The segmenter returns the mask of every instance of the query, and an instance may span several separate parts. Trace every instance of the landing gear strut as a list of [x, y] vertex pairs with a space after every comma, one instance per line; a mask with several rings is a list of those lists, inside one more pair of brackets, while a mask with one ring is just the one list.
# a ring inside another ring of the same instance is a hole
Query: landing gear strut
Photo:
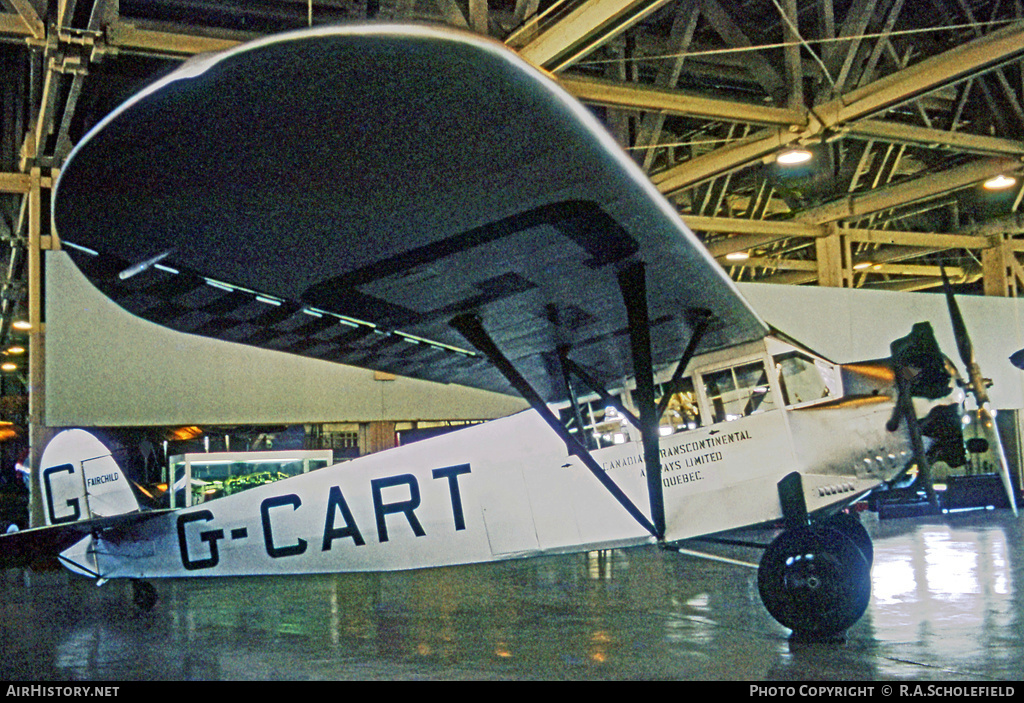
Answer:
[[771, 543], [763, 555], [758, 572], [758, 585], [761, 598], [770, 614], [779, 622], [793, 631], [796, 637], [807, 639], [821, 639], [838, 635], [854, 624], [866, 610], [870, 597], [870, 564], [861, 549], [839, 529], [826, 526], [803, 526], [785, 531]]

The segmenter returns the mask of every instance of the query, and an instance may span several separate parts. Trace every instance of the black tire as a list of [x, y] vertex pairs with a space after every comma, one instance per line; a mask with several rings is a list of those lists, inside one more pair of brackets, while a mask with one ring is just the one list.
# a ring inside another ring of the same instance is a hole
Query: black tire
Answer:
[[792, 630], [795, 636], [807, 639], [823, 639], [840, 634], [857, 622], [866, 610], [870, 597], [870, 566], [861, 551], [852, 541], [837, 530], [816, 526], [787, 531], [775, 539], [766, 550], [761, 560], [758, 575], [759, 592], [767, 610], [779, 623]]
[[873, 544], [871, 538], [866, 529], [858, 518], [848, 513], [840, 512], [830, 517], [824, 521], [824, 526], [839, 531], [856, 545], [861, 551], [870, 567], [873, 563]]
[[134, 603], [140, 610], [149, 611], [154, 608], [158, 598], [157, 590], [149, 582], [138, 580], [132, 580], [132, 599]]

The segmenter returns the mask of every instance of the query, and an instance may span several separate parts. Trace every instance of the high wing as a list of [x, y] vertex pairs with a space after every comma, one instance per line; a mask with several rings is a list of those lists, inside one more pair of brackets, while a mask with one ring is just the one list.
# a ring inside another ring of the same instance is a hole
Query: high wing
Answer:
[[645, 264], [652, 362], [656, 369], [678, 361], [703, 310], [713, 315], [698, 352], [761, 338], [768, 330], [672, 208], [587, 110], [542, 73], [499, 44], [472, 34], [425, 26], [323, 26], [266, 38], [217, 55], [198, 57], [128, 101], [84, 137], [62, 169], [54, 195], [54, 228], [79, 266], [98, 287], [131, 313], [181, 331], [431, 380], [509, 392], [509, 383], [448, 323], [458, 315], [475, 314], [496, 344], [548, 403], [565, 398], [565, 386], [553, 369], [562, 348], [600, 383], [612, 387], [634, 373], [620, 271], [631, 262]]

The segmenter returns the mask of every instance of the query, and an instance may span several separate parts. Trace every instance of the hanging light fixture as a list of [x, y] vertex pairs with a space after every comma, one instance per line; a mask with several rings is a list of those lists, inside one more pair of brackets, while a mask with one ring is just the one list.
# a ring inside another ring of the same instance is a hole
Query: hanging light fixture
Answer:
[[802, 148], [790, 148], [779, 153], [776, 158], [777, 163], [784, 165], [796, 165], [805, 163], [811, 160], [813, 155], [809, 150]]
[[1001, 190], [1009, 188], [1016, 184], [1016, 178], [1002, 174], [984, 181], [983, 187], [987, 190]]

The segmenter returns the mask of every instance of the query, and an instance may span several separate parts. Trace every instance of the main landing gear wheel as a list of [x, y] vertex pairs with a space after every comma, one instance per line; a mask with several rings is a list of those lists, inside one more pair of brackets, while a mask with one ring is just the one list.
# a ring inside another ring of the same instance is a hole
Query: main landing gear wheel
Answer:
[[853, 542], [860, 550], [868, 563], [869, 567], [873, 564], [873, 544], [871, 538], [866, 529], [858, 518], [848, 513], [840, 512], [830, 517], [824, 521], [824, 526], [837, 530]]
[[867, 607], [870, 597], [870, 564], [854, 542], [838, 530], [816, 526], [799, 528], [782, 533], [768, 547], [761, 560], [758, 573], [759, 592], [768, 611], [779, 623], [792, 630], [795, 636], [802, 639], [825, 639], [842, 633], [860, 619]]
[[156, 603], [158, 597], [156, 589], [150, 583], [140, 580], [132, 580], [132, 599], [134, 603], [140, 610], [147, 611], [152, 610]]

